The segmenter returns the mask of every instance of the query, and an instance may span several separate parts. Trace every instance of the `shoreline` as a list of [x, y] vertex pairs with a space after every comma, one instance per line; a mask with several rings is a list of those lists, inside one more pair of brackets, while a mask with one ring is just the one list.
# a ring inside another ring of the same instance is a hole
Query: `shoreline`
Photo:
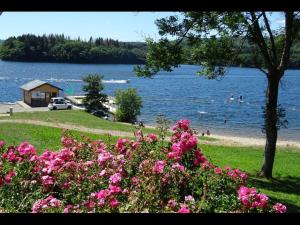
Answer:
[[[233, 134], [224, 135], [222, 134], [214, 133], [209, 136], [205, 135], [204, 137], [209, 137], [217, 139], [216, 143], [215, 144], [231, 146], [257, 146], [264, 147], [266, 142], [265, 138], [259, 137], [240, 136]], [[0, 116], [8, 116], [7, 112], [9, 108], [9, 107], [13, 105], [17, 106], [19, 107], [15, 108], [14, 112], [19, 112], [40, 111], [48, 111], [48, 107], [43, 107], [37, 110], [36, 108], [30, 109], [26, 109], [21, 106], [22, 105], [16, 104], [2, 104], [4, 103], [0, 104]], [[291, 148], [295, 148], [300, 149], [300, 141], [278, 139], [277, 142], [277, 147]], [[150, 128], [155, 129], [155, 125], [151, 124], [145, 124], [145, 128]], [[200, 137], [199, 133], [197, 137]]]
[[[212, 134], [208, 136], [206, 135], [203, 137], [208, 137], [218, 139], [217, 142], [221, 144], [220, 145], [241, 146], [257, 146], [264, 147], [265, 145], [266, 140], [265, 138], [257, 137], [253, 137], [239, 136], [231, 134], [229, 135]], [[277, 143], [277, 147], [291, 148], [295, 148], [300, 149], [300, 141], [284, 140], [279, 140], [278, 138]], [[155, 129], [155, 126], [151, 125], [145, 125], [145, 128], [150, 128]], [[199, 133], [197, 136], [200, 137]]]
[[[231, 144], [241, 146], [265, 146], [266, 139], [262, 138], [247, 137], [237, 136], [232, 136], [222, 135], [214, 134], [216, 135], [205, 136], [214, 138], [219, 139], [228, 143], [229, 144]], [[277, 147], [281, 147], [296, 148], [300, 149], [300, 141], [281, 140], [277, 140]]]

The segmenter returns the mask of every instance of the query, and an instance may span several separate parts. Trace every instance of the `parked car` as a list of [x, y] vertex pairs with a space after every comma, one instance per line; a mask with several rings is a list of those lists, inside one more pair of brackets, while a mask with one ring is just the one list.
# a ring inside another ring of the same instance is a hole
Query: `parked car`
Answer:
[[92, 115], [106, 119], [110, 118], [109, 117], [109, 115], [101, 110], [96, 110], [91, 113]]
[[71, 102], [66, 101], [64, 98], [60, 97], [54, 97], [56, 98], [51, 98], [49, 103], [48, 106], [49, 110], [67, 109], [72, 109], [72, 104], [69, 103]]

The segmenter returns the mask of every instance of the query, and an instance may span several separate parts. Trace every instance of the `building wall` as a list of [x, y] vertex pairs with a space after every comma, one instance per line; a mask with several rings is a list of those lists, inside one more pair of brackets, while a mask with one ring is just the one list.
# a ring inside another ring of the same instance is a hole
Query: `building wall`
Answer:
[[24, 89], [23, 93], [24, 97], [24, 102], [28, 104], [29, 106], [31, 103], [31, 92], [25, 91]]
[[[29, 105], [34, 106], [32, 105], [39, 106], [46, 106], [49, 102], [52, 93], [56, 93], [56, 96], [54, 97], [58, 97], [59, 95], [59, 89], [52, 86], [48, 84], [45, 84], [41, 86], [36, 88], [29, 91], [27, 91], [23, 90], [23, 96], [24, 102], [28, 104]], [[46, 94], [44, 99], [36, 99], [35, 101], [31, 99], [34, 99], [33, 92], [49, 93], [51, 94], [47, 95], [48, 98], [46, 99]], [[36, 100], [38, 100], [39, 103], [40, 101], [39, 105], [36, 105]]]

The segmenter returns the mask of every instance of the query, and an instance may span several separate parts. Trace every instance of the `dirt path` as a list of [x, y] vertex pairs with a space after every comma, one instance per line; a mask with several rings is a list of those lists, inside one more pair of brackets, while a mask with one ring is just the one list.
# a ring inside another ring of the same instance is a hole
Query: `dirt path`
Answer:
[[39, 121], [31, 120], [8, 120], [2, 119], [1, 118], [0, 123], [13, 123], [28, 124], [46, 126], [50, 127], [59, 128], [73, 130], [78, 131], [91, 133], [98, 134], [109, 134], [113, 136], [117, 136], [134, 137], [133, 133], [129, 132], [118, 131], [106, 130], [91, 128], [84, 127], [82, 126], [69, 124], [65, 124], [50, 122]]
[[[134, 137], [134, 134], [132, 132], [128, 132], [112, 130], [107, 130], [92, 128], [71, 124], [64, 124], [52, 122], [39, 121], [33, 120], [22, 120], [0, 119], [0, 123], [13, 123], [28, 124], [45, 126], [72, 130], [96, 134], [109, 134], [113, 136], [128, 137]], [[214, 141], [200, 140], [199, 143], [202, 144], [214, 145], [233, 146], [258, 146], [263, 147], [265, 143], [264, 139], [255, 138], [233, 137], [225, 136], [211, 135], [211, 137], [219, 139]], [[276, 146], [293, 148], [300, 149], [300, 142], [282, 141], [278, 141]], [[169, 138], [166, 139], [169, 140]]]

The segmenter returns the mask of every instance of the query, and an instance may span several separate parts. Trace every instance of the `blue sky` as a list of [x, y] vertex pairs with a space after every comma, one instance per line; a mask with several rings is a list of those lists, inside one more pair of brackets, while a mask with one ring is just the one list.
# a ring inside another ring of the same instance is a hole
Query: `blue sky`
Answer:
[[146, 37], [150, 36], [154, 38], [159, 36], [154, 21], [159, 18], [175, 14], [171, 12], [4, 12], [0, 17], [0, 39], [5, 39], [11, 36], [15, 36], [27, 33], [43, 35], [52, 33], [69, 35], [73, 39], [79, 37], [89, 39], [90, 36], [117, 39], [121, 41], [143, 41]]
[[[144, 41], [146, 37], [151, 37], [155, 39], [159, 38], [156, 25], [153, 23], [156, 19], [172, 15], [175, 13], [173, 12], [4, 12], [0, 17], [0, 39], [5, 39], [11, 36], [16, 36], [29, 33], [38, 35], [54, 33], [55, 34], [64, 34], [74, 38], [80, 37], [88, 40], [90, 36], [117, 39], [121, 41]], [[273, 25], [278, 26], [283, 24], [284, 20], [276, 13], [272, 15]]]

